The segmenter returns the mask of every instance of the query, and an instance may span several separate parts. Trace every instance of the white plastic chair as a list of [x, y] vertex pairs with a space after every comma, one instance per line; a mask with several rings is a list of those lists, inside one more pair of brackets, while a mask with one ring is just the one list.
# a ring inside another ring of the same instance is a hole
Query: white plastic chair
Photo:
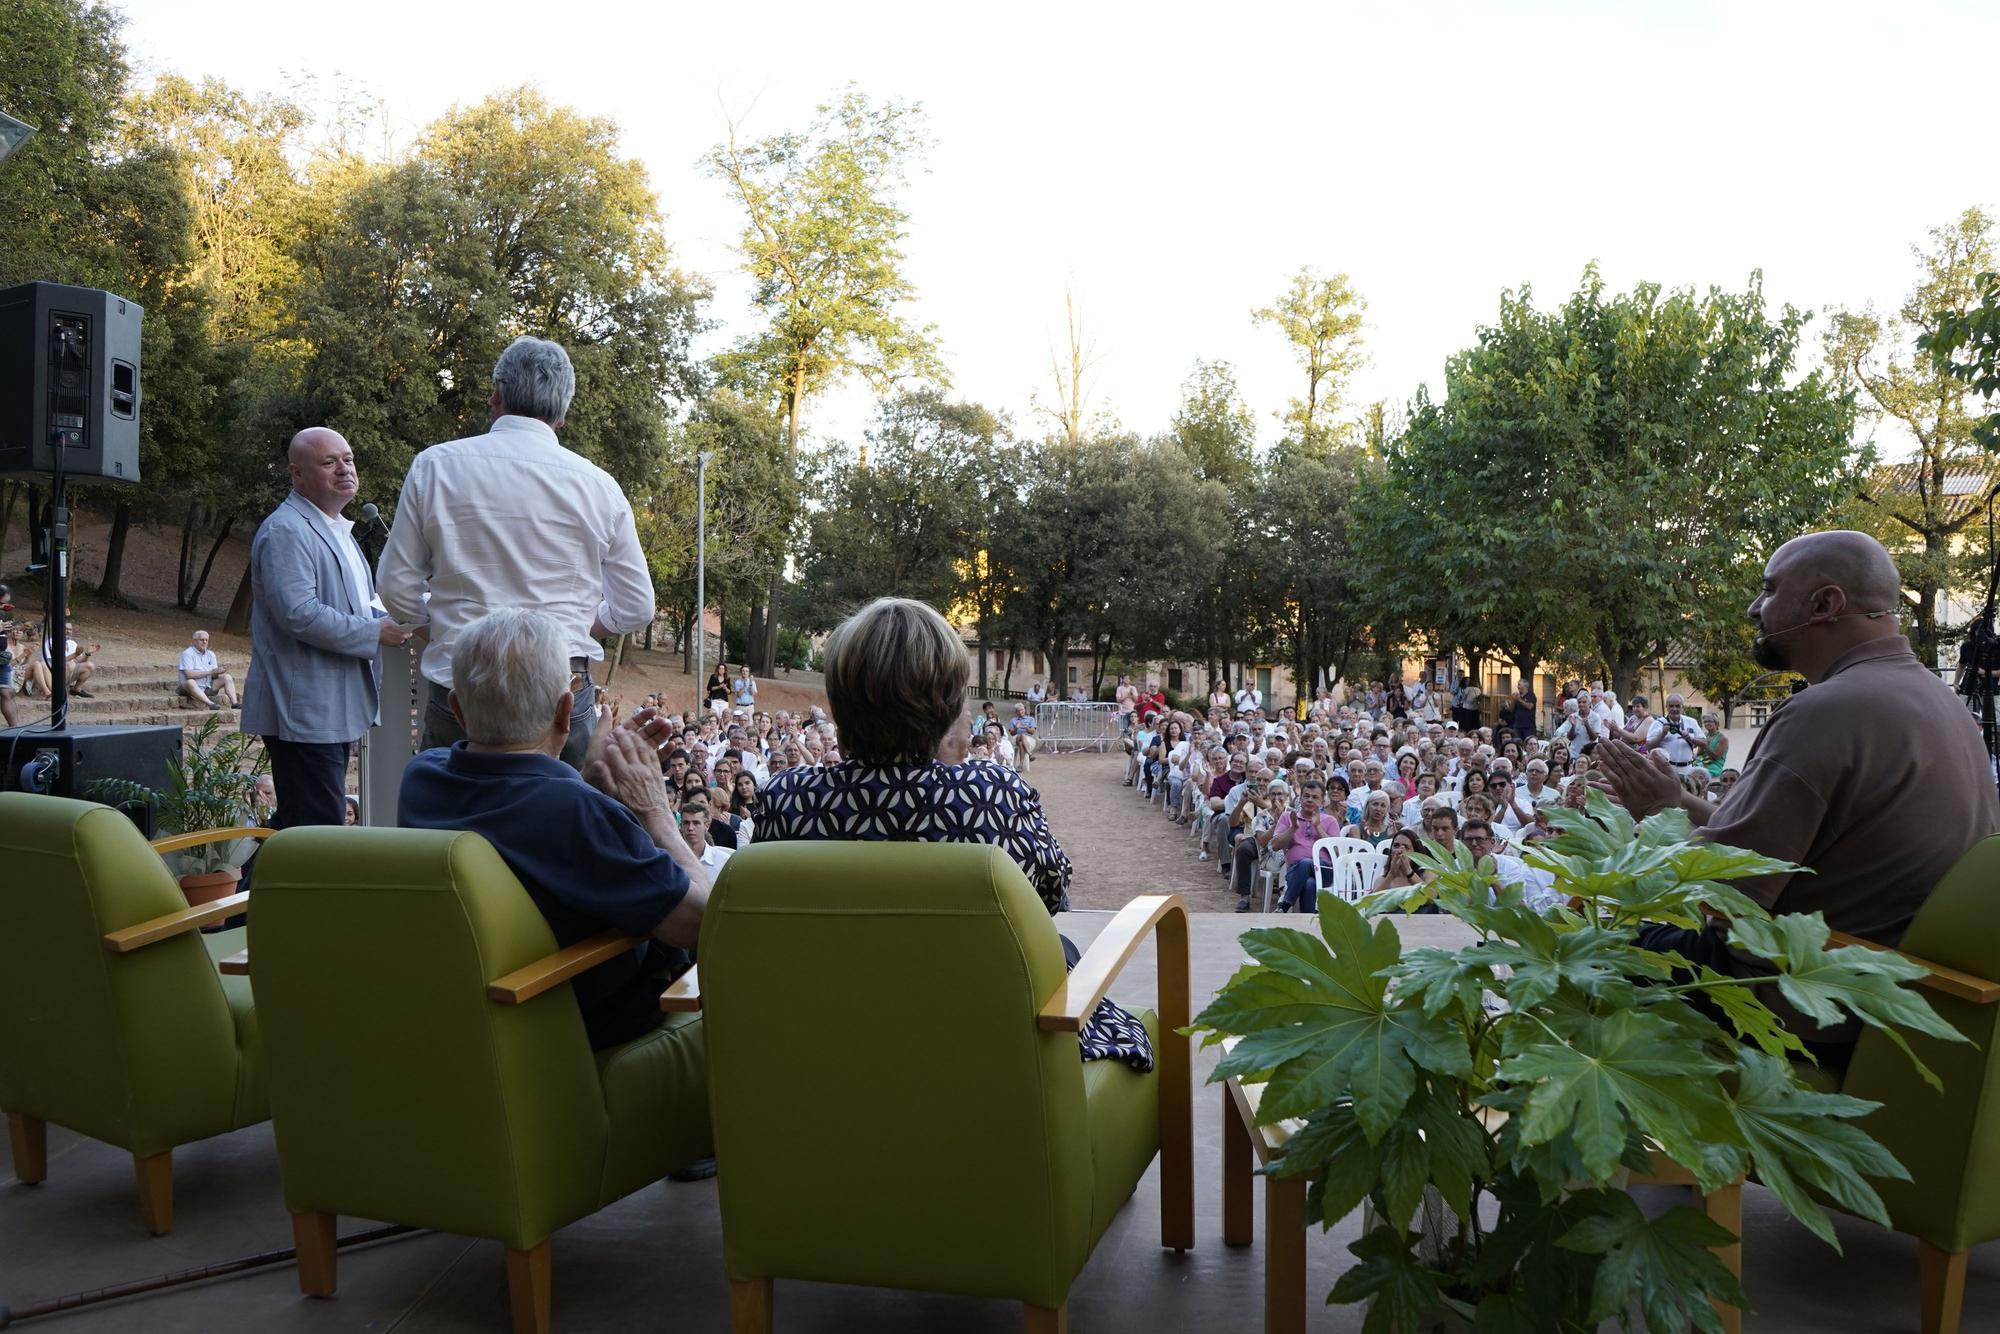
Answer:
[[1386, 854], [1377, 848], [1365, 852], [1351, 853], [1336, 862], [1335, 890], [1346, 902], [1357, 903], [1367, 894], [1386, 867]]
[[1339, 882], [1337, 869], [1342, 859], [1359, 854], [1373, 852], [1372, 847], [1366, 840], [1342, 837], [1328, 837], [1315, 840], [1312, 851], [1313, 870], [1317, 893], [1338, 892]]

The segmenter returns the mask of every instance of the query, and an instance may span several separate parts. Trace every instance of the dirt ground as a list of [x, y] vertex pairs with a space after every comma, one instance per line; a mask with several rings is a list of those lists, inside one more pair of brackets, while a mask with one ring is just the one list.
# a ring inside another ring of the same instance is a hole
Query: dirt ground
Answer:
[[1199, 849], [1183, 827], [1170, 823], [1157, 806], [1147, 804], [1121, 782], [1125, 756], [1084, 753], [1036, 758], [1029, 779], [1040, 795], [1051, 829], [1072, 861], [1075, 873], [1070, 896], [1073, 908], [1117, 909], [1141, 893], [1180, 893], [1190, 911], [1232, 912], [1237, 899], [1212, 862], [1198, 861]]

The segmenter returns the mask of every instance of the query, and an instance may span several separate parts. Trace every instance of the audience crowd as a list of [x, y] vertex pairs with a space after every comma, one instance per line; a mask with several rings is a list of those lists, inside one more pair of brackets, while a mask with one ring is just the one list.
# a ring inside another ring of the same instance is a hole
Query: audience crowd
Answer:
[[1323, 838], [1356, 839], [1385, 852], [1385, 869], [1372, 888], [1405, 887], [1423, 878], [1407, 859], [1427, 842], [1448, 853], [1461, 841], [1474, 856], [1492, 856], [1502, 882], [1520, 884], [1532, 900], [1548, 892], [1550, 877], [1520, 860], [1535, 842], [1556, 836], [1546, 811], [1557, 803], [1582, 807], [1596, 743], [1612, 738], [1664, 757], [1692, 795], [1719, 798], [1737, 782], [1719, 717], [1687, 714], [1680, 694], [1669, 694], [1657, 714], [1643, 694], [1622, 703], [1598, 682], [1566, 684], [1552, 711], [1554, 725], [1543, 732], [1534, 690], [1524, 682], [1486, 724], [1481, 691], [1469, 684], [1456, 690], [1370, 681], [1351, 691], [1320, 688], [1300, 718], [1270, 716], [1255, 686], [1215, 687], [1202, 714], [1169, 708], [1163, 694], [1122, 677], [1115, 697], [1127, 757], [1122, 781], [1188, 831], [1199, 859], [1231, 879], [1240, 913], [1249, 911], [1263, 875], [1282, 885], [1278, 911], [1314, 911], [1318, 881], [1313, 871], [1312, 844]]

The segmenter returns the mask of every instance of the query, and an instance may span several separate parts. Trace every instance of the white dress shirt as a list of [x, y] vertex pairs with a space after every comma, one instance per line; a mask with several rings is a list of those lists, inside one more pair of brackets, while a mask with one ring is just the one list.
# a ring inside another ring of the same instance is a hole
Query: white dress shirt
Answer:
[[708, 843], [697, 859], [701, 864], [712, 872], [720, 870], [723, 865], [733, 854], [733, 850], [721, 847], [713, 843]]
[[594, 620], [613, 635], [643, 630], [655, 614], [654, 590], [628, 502], [609, 473], [559, 444], [553, 429], [537, 419], [502, 414], [486, 434], [432, 446], [416, 455], [403, 486], [394, 525], [379, 568], [378, 585], [387, 611], [406, 623], [430, 622], [430, 637], [420, 667], [427, 680], [450, 686], [452, 648], [458, 634], [487, 611], [514, 606], [546, 612], [563, 627], [572, 657], [601, 660], [603, 651], [591, 635]]
[[348, 578], [358, 614], [366, 614], [371, 610], [383, 610], [382, 602], [370, 590], [370, 580], [358, 544], [352, 536], [354, 521], [337, 515], [330, 515], [309, 501], [306, 506], [328, 531], [334, 549]]

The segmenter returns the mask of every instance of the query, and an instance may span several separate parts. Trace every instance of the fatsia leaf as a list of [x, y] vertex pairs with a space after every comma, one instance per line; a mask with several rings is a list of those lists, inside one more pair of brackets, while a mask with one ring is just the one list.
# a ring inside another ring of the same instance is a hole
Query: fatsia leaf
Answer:
[[1477, 952], [1492, 965], [1513, 970], [1501, 989], [1511, 1005], [1519, 1010], [1539, 1006], [1553, 997], [1561, 986], [1570, 985], [1580, 993], [1616, 1007], [1632, 1005], [1635, 991], [1634, 976], [1666, 977], [1666, 973], [1649, 954], [1634, 945], [1628, 933], [1609, 931], [1591, 925], [1561, 933], [1544, 930], [1531, 940], [1490, 942]]
[[1434, 1276], [1418, 1262], [1410, 1247], [1415, 1234], [1388, 1227], [1376, 1227], [1347, 1248], [1360, 1261], [1342, 1274], [1329, 1295], [1329, 1303], [1351, 1303], [1374, 1298], [1362, 1326], [1364, 1334], [1392, 1334], [1396, 1331], [1423, 1329], [1423, 1321], [1439, 1306], [1441, 1295]]
[[1380, 1180], [1380, 1160], [1347, 1102], [1337, 1103], [1314, 1115], [1284, 1146], [1278, 1157], [1266, 1168], [1266, 1175], [1288, 1177], [1318, 1172], [1308, 1191], [1307, 1217], [1329, 1227], [1344, 1218], [1364, 1200]]
[[1699, 1158], [1701, 1125], [1714, 1122], [1720, 1096], [1714, 1076], [1725, 1067], [1687, 1034], [1649, 1011], [1616, 1011], [1580, 1028], [1567, 1043], [1537, 1042], [1509, 1052], [1498, 1070], [1503, 1080], [1534, 1085], [1518, 1118], [1522, 1144], [1546, 1144], [1565, 1132], [1571, 1133], [1590, 1180], [1607, 1180], [1621, 1161], [1629, 1135], [1638, 1134], [1656, 1141], [1679, 1162]]
[[1482, 949], [1446, 950], [1428, 947], [1412, 951], [1389, 975], [1401, 999], [1420, 1002], [1425, 1016], [1433, 1018], [1452, 1009], [1468, 1020], [1475, 1020], [1483, 1011], [1484, 993], [1496, 985], [1494, 972]]
[[1752, 1042], [1765, 1053], [1782, 1058], [1792, 1054], [1810, 1060], [1815, 1059], [1798, 1036], [1784, 1026], [1758, 998], [1752, 988], [1736, 984], [1707, 965], [1702, 965], [1697, 979], [1707, 987], [1703, 993], [1722, 1011], [1739, 1038]]
[[1917, 1058], [1898, 1028], [1906, 1028], [1947, 1041], [1966, 1042], [1965, 1035], [1939, 1017], [1920, 994], [1899, 984], [1925, 976], [1926, 969], [1893, 953], [1855, 944], [1827, 950], [1828, 928], [1821, 914], [1787, 914], [1764, 922], [1741, 920], [1732, 925], [1732, 941], [1779, 967], [1779, 992], [1803, 1014], [1828, 1025], [1842, 1022], [1848, 1013], [1882, 1030], [1903, 1050], [1927, 1084], [1942, 1089], [1937, 1076]]
[[1801, 1087], [1788, 1063], [1779, 1057], [1746, 1050], [1740, 1055], [1741, 1077], [1731, 1100], [1731, 1113], [1748, 1148], [1760, 1181], [1774, 1192], [1792, 1215], [1830, 1245], [1840, 1249], [1830, 1222], [1807, 1188], [1818, 1189], [1848, 1212], [1890, 1226], [1884, 1207], [1867, 1178], [1909, 1180], [1909, 1174], [1888, 1151], [1852, 1122], [1880, 1105], [1864, 1100]]
[[1748, 1305], [1739, 1282], [1711, 1248], [1734, 1242], [1735, 1236], [1697, 1210], [1682, 1205], [1649, 1220], [1628, 1196], [1618, 1195], [1604, 1211], [1581, 1222], [1557, 1242], [1563, 1248], [1601, 1256], [1594, 1279], [1591, 1314], [1600, 1320], [1621, 1316], [1636, 1298], [1649, 1331], [1684, 1330], [1690, 1323], [1707, 1334], [1721, 1334], [1722, 1319], [1707, 1299], [1716, 1298], [1741, 1308]]

